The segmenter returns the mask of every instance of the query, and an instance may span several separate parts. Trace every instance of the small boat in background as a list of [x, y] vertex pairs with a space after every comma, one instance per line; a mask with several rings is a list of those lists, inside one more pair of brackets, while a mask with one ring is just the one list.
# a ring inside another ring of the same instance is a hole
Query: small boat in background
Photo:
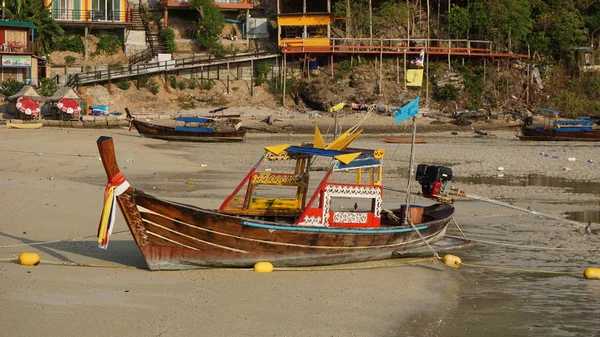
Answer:
[[527, 117], [517, 136], [524, 141], [600, 141], [600, 129], [593, 128], [594, 121], [589, 117], [581, 117], [574, 119], [558, 119], [553, 121], [552, 126], [548, 127], [540, 125], [533, 125], [533, 117]]
[[[186, 125], [172, 127], [153, 124], [137, 120], [130, 112], [128, 108], [125, 109], [131, 126], [135, 127], [139, 134], [144, 137], [175, 141], [208, 142], [229, 142], [244, 141], [246, 130], [240, 128], [239, 120], [230, 119], [224, 120], [217, 120], [212, 118], [196, 117], [177, 117], [175, 120], [186, 123]], [[187, 126], [187, 123], [195, 123], [194, 127]]]
[[41, 123], [15, 123], [7, 122], [7, 128], [12, 129], [38, 129], [42, 127], [44, 125]]

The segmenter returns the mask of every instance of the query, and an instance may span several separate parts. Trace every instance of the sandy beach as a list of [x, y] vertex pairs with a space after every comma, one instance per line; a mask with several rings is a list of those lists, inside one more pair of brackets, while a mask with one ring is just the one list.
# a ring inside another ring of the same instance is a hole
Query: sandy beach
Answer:
[[[173, 336], [192, 335], [215, 336], [417, 336], [482, 335], [476, 326], [445, 326], [461, 306], [465, 272], [427, 261], [404, 264], [401, 259], [363, 265], [359, 268], [300, 271], [277, 271], [268, 275], [247, 270], [202, 270], [179, 272], [149, 272], [120, 215], [108, 251], [97, 248], [95, 237], [106, 177], [97, 153], [96, 140], [101, 135], [114, 137], [118, 163], [131, 184], [157, 196], [205, 207], [216, 207], [245, 174], [266, 145], [313, 140], [311, 135], [285, 134], [249, 134], [246, 142], [235, 144], [172, 143], [140, 137], [123, 129], [96, 130], [45, 128], [37, 130], [9, 130], [0, 127], [0, 196], [4, 212], [0, 227], [0, 299], [5, 303], [0, 310], [4, 336], [65, 336], [122, 335]], [[477, 137], [469, 130], [453, 135], [448, 132], [419, 134], [428, 141], [417, 146], [417, 162], [451, 166], [456, 178], [452, 185], [474, 194], [506, 201], [561, 217], [565, 211], [583, 211], [598, 206], [600, 177], [598, 145], [577, 143], [529, 143], [519, 141], [511, 131], [492, 131], [489, 137]], [[476, 201], [458, 200], [456, 219], [468, 234], [497, 238], [520, 237], [505, 228], [528, 232], [528, 241], [552, 245], [561, 240], [562, 247], [582, 247], [598, 245], [598, 239], [583, 238], [582, 229], [550, 220], [553, 230], [538, 231], [540, 220], [529, 215]], [[405, 188], [410, 145], [383, 143], [381, 135], [367, 135], [354, 143], [358, 147], [386, 149], [384, 184], [396, 188]], [[13, 261], [23, 251], [36, 251], [45, 262], [35, 267], [22, 267]], [[402, 195], [390, 193], [385, 203], [401, 203]], [[521, 182], [528, 177], [532, 181], [538, 176], [547, 179], [539, 183]], [[561, 185], [560, 181], [574, 182], [582, 190]], [[394, 136], [407, 135], [407, 128], [399, 127]], [[579, 271], [585, 261], [568, 266]], [[189, 177], [196, 181], [194, 187], [184, 184]], [[57, 263], [85, 264], [93, 267], [61, 265]], [[460, 252], [468, 261], [469, 249]]]

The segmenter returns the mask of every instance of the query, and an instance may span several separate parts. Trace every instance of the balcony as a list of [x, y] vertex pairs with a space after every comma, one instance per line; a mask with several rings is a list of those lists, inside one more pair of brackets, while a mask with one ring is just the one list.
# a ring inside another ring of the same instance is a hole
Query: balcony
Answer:
[[85, 10], [63, 9], [59, 9], [57, 10], [52, 10], [51, 15], [54, 20], [61, 22], [96, 22], [100, 23], [104, 22], [111, 23], [127, 23], [131, 21], [130, 10], [115, 11]]
[[29, 41], [25, 42], [8, 41], [3, 44], [0, 44], [0, 54], [34, 54], [35, 50], [35, 44]]
[[[222, 10], [229, 10], [250, 9], [255, 8], [250, 0], [214, 0], [216, 6]], [[161, 0], [161, 7], [175, 8], [180, 7], [178, 8], [185, 7], [189, 7], [188, 0]]]

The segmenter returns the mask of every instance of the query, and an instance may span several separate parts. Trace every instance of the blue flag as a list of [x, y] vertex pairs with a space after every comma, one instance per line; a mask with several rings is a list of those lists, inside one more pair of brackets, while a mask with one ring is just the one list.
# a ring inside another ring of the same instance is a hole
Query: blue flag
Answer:
[[395, 123], [399, 123], [418, 114], [418, 108], [420, 97], [419, 95], [417, 98], [407, 104], [397, 111], [395, 112], [394, 117], [394, 121]]

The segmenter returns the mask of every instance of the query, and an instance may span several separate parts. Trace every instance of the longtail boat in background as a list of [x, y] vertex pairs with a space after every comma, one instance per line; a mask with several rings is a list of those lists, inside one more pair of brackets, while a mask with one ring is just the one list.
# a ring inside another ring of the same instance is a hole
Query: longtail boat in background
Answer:
[[552, 112], [556, 118], [550, 127], [539, 125], [535, 125], [531, 116], [525, 118], [523, 125], [517, 135], [521, 140], [528, 141], [600, 141], [600, 129], [594, 127], [594, 120], [586, 116], [581, 116], [574, 119], [557, 119], [559, 113], [554, 110], [538, 108], [538, 110], [542, 110]]
[[[239, 184], [218, 209], [207, 209], [159, 199], [130, 186], [117, 166], [112, 138], [100, 137], [97, 142], [100, 154], [109, 182], [106, 189], [104, 210], [100, 224], [98, 240], [102, 248], [106, 248], [114, 223], [116, 201], [150, 270], [176, 270], [209, 267], [250, 267], [261, 261], [267, 261], [276, 266], [317, 266], [388, 259], [415, 249], [422, 248], [443, 239], [454, 209], [451, 204], [439, 201], [427, 206], [402, 206], [387, 210], [383, 205], [382, 160], [384, 153], [383, 149], [370, 150], [349, 148], [350, 143], [361, 133], [347, 131], [327, 146], [317, 127], [313, 144], [269, 146]], [[450, 168], [420, 165], [417, 178], [426, 196], [437, 194], [451, 178]], [[329, 164], [328, 170], [312, 170], [313, 160], [320, 158]], [[309, 194], [309, 177], [319, 174], [323, 176], [313, 192]], [[268, 169], [261, 168], [268, 161]]]
[[[230, 142], [243, 141], [245, 138], [246, 130], [240, 127], [239, 120], [230, 119], [224, 120], [217, 120], [216, 118], [194, 117], [177, 117], [176, 120], [187, 124], [186, 125], [173, 127], [158, 125], [137, 120], [130, 112], [128, 108], [125, 109], [131, 126], [135, 127], [139, 134], [143, 137], [175, 141], [208, 142]], [[194, 123], [196, 126], [190, 127], [188, 123]]]

